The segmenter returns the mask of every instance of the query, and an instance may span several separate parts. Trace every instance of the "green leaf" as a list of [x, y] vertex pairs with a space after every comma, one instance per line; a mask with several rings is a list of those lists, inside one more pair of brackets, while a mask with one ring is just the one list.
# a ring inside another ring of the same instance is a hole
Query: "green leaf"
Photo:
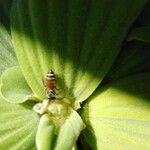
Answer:
[[72, 110], [70, 116], [66, 119], [64, 124], [61, 127], [58, 135], [56, 144], [54, 149], [57, 150], [71, 150], [74, 146], [75, 145], [79, 135], [80, 135], [80, 133], [85, 127], [85, 125], [82, 120], [78, 113], [76, 111]]
[[13, 48], [10, 35], [9, 35], [4, 26], [0, 24], [0, 76], [4, 70], [10, 67], [18, 65], [18, 64], [15, 53], [14, 52], [14, 48]]
[[146, 26], [150, 25], [150, 1], [147, 1], [147, 2], [144, 9], [138, 18], [138, 20], [137, 24], [141, 26]]
[[146, 72], [150, 70], [150, 44], [141, 42], [134, 41], [134, 42], [125, 43], [125, 44], [112, 67], [106, 76], [103, 82], [104, 83], [108, 82], [112, 82], [112, 81], [120, 79], [127, 76], [139, 73]]
[[129, 35], [127, 37], [127, 41], [131, 41], [136, 40], [145, 42], [150, 43], [150, 34], [149, 36], [150, 30], [150, 2], [149, 0], [146, 4], [144, 9], [134, 24], [130, 30]]
[[42, 80], [51, 68], [57, 76], [57, 86], [62, 92], [64, 97], [68, 97], [72, 99], [76, 98], [79, 102], [84, 100], [89, 97], [99, 84], [100, 83], [114, 61], [119, 51], [121, 44], [124, 39], [129, 28], [142, 9], [147, 0], [131, 0], [101, 1], [79, 0], [75, 1], [71, 0], [67, 1], [52, 0], [48, 1], [32, 0], [16, 0], [14, 3], [11, 15], [13, 41], [16, 49], [16, 53], [24, 75], [33, 91], [41, 98], [45, 98], [46, 96]]
[[0, 140], [0, 149], [4, 150], [9, 149], [14, 150], [18, 150], [22, 149], [27, 150], [35, 149], [35, 135], [37, 130], [37, 126], [39, 121], [39, 118], [36, 113], [32, 110], [33, 104], [30, 102], [22, 104], [12, 104], [5, 101], [0, 97]]
[[55, 128], [52, 122], [50, 121], [49, 116], [50, 115], [44, 114], [40, 119], [40, 120], [37, 133], [36, 136], [36, 146], [38, 150], [51, 150], [53, 145], [54, 145], [53, 141], [54, 142], [55, 135], [54, 131], [55, 133]]
[[2, 74], [1, 79], [1, 91], [2, 95], [5, 99], [7, 101], [13, 103], [20, 103], [24, 102], [29, 99], [33, 95], [32, 91], [26, 82], [26, 81], [19, 67], [12, 67], [8, 69]]
[[101, 149], [105, 150], [112, 149], [110, 150], [119, 149], [130, 149], [134, 150], [141, 149], [147, 150], [150, 149], [150, 102], [150, 73], [144, 73], [125, 78], [117, 81], [117, 82], [109, 84], [110, 85], [105, 86], [97, 91], [89, 100], [88, 104], [85, 105], [83, 110], [82, 115], [87, 125], [87, 128], [83, 135], [84, 140], [89, 143], [92, 149]]
[[5, 24], [5, 28], [6, 26], [9, 31], [10, 29], [10, 13], [12, 2], [12, 0], [0, 0], [0, 25], [2, 22], [4, 26]]
[[148, 26], [147, 26], [135, 28], [132, 30], [127, 39], [129, 41], [137, 40], [145, 42], [150, 43], [150, 25]]

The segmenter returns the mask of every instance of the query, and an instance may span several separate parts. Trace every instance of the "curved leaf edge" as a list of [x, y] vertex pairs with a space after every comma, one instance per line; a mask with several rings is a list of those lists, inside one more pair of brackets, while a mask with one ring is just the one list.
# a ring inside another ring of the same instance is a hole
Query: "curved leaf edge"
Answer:
[[[6, 97], [3, 93], [4, 91], [3, 90], [4, 84], [3, 83], [4, 81], [2, 80], [5, 80], [5, 74], [12, 70], [17, 69], [15, 70], [21, 71], [19, 66], [15, 66], [11, 67], [5, 70], [2, 74], [0, 80], [0, 93], [3, 99], [8, 102], [13, 103], [23, 103], [29, 100], [38, 101], [36, 102], [41, 101], [35, 96], [33, 95], [35, 94], [27, 95], [22, 99], [17, 101], [15, 101], [13, 102], [12, 100]], [[24, 79], [23, 75], [22, 73], [22, 76]]]

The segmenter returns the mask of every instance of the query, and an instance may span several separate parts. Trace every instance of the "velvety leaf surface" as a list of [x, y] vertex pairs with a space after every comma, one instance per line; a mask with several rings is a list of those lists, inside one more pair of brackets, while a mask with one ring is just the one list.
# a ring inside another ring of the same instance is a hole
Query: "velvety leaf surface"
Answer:
[[131, 150], [143, 149], [147, 150], [150, 149], [150, 102], [150, 73], [144, 73], [142, 74], [136, 75], [120, 80], [116, 82], [103, 87], [99, 90], [90, 98], [88, 104], [84, 105], [84, 110], [82, 113], [83, 117], [87, 125], [87, 129], [84, 131], [82, 139], [89, 143], [90, 146], [94, 149], [101, 149], [105, 150], [112, 149], [110, 150], [121, 149], [133, 149]]
[[30, 88], [26, 82], [26, 81], [19, 67], [12, 67], [8, 69], [2, 74], [1, 79], [1, 93], [3, 97], [4, 97], [6, 101], [13, 103], [20, 103], [24, 102], [29, 99], [29, 97], [33, 96], [32, 90]]
[[2, 22], [4, 26], [5, 24], [5, 26], [9, 31], [10, 29], [10, 13], [12, 2], [12, 0], [0, 0], [0, 25]]
[[107, 1], [103, 0], [76, 0], [78, 1], [68, 0], [63, 1], [55, 0], [46, 1], [34, 0], [16, 0], [14, 3], [11, 16], [12, 24], [12, 32], [13, 40], [16, 50], [17, 56], [21, 66], [24, 75], [28, 83], [32, 89], [39, 97], [43, 98], [46, 97], [42, 80], [51, 68], [57, 76], [57, 85], [64, 97], [67, 97], [81, 101], [85, 100], [97, 87], [111, 66], [119, 51], [122, 42], [131, 24], [139, 14], [147, 0], [114, 0]]
[[145, 42], [150, 43], [150, 33], [149, 35], [150, 31], [150, 2], [149, 0], [146, 4], [144, 9], [140, 15], [137, 19], [134, 24], [130, 30], [129, 34], [127, 38], [128, 41], [137, 40]]
[[0, 96], [0, 149], [3, 150], [22, 150], [20, 149], [28, 150], [35, 149], [35, 135], [37, 130], [37, 126], [39, 121], [39, 117], [37, 115], [32, 109], [33, 105], [32, 103], [16, 104], [12, 104], [5, 101]]
[[112, 66], [112, 67], [106, 76], [103, 82], [103, 83], [110, 82], [111, 82], [118, 79], [123, 78], [130, 75], [134, 74], [139, 73], [150, 71], [150, 44], [142, 42], [136, 41], [132, 42], [125, 43], [125, 44], [122, 49], [115, 62]]
[[146, 26], [133, 29], [129, 35], [127, 40], [129, 41], [136, 40], [142, 41], [145, 42], [150, 43], [150, 25], [148, 26]]
[[4, 70], [10, 67], [18, 65], [17, 60], [15, 55], [13, 46], [11, 41], [11, 37], [10, 36], [3, 25], [1, 23], [0, 26], [0, 76]]
[[129, 42], [125, 42], [120, 52], [120, 53], [116, 59], [115, 63], [112, 66], [110, 70], [103, 81], [103, 83], [109, 82], [125, 77], [129, 75], [135, 74], [137, 73], [150, 71], [150, 46], [149, 42], [150, 22], [150, 2], [149, 0], [146, 4], [144, 9], [140, 15], [134, 23], [130, 30], [129, 34], [127, 37], [127, 41]]
[[150, 24], [150, 1], [147, 1], [147, 2], [144, 9], [138, 18], [138, 23], [136, 24], [139, 24], [138, 27], [141, 26], [149, 26]]

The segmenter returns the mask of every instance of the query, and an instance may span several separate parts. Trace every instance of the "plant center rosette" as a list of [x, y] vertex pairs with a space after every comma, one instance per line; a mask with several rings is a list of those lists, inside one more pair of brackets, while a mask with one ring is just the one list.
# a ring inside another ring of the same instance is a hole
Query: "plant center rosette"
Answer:
[[[79, 103], [78, 105], [76, 104], [74, 100], [65, 96], [64, 96], [63, 92], [58, 89], [58, 93], [55, 95], [55, 99], [51, 98], [47, 96], [47, 92], [44, 86], [43, 84], [43, 86], [44, 92], [45, 90], [45, 95], [44, 99], [40, 98], [35, 94], [34, 94], [29, 86], [26, 81], [19, 67], [16, 66], [8, 69], [2, 74], [1, 81], [1, 92], [3, 97], [7, 102], [16, 103], [22, 103], [28, 101], [36, 101], [34, 102], [32, 110], [34, 111], [39, 115], [40, 119], [37, 132], [36, 135], [36, 147], [39, 149], [53, 149], [51, 148], [59, 149], [63, 147], [68, 149], [73, 148], [78, 137], [80, 133], [85, 127], [85, 125], [82, 120], [78, 113], [76, 112], [80, 107]], [[64, 143], [66, 139], [67, 142], [68, 136], [68, 132], [71, 140], [69, 144], [68, 141], [65, 145]]]
[[[100, 1], [91, 2], [83, 0], [77, 1], [62, 1], [52, 0], [48, 1], [32, 0], [16, 0], [13, 4], [11, 15], [11, 31], [13, 42], [19, 65], [10, 68], [3, 72], [1, 79], [1, 93], [4, 100], [10, 103], [19, 104], [19, 109], [25, 108], [24, 104], [28, 103], [32, 103], [30, 110], [34, 112], [30, 119], [35, 119], [36, 147], [39, 150], [48, 150], [52, 149], [59, 150], [64, 150], [77, 149], [76, 142], [82, 130], [85, 129], [83, 132], [83, 137], [93, 149], [100, 149], [103, 145], [107, 149], [107, 139], [110, 147], [114, 149], [113, 144], [120, 141], [113, 141], [121, 134], [123, 134], [123, 130], [130, 131], [134, 134], [136, 130], [141, 129], [133, 141], [138, 141], [138, 134], [147, 133], [147, 129], [143, 128], [142, 124], [144, 120], [148, 120], [149, 116], [143, 118], [149, 111], [146, 107], [146, 103], [140, 103], [138, 98], [132, 95], [139, 93], [145, 88], [146, 93], [150, 93], [148, 89], [149, 82], [149, 73], [135, 76], [112, 83], [96, 90], [114, 62], [120, 50], [122, 42], [125, 38], [130, 26], [139, 14], [139, 10], [143, 10], [142, 9], [147, 0], [119, 1], [112, 1], [107, 3]], [[45, 85], [45, 78], [51, 69], [55, 75], [55, 85], [51, 86]], [[133, 128], [130, 124], [135, 121], [140, 122]], [[131, 95], [121, 91], [130, 89]], [[119, 144], [121, 146], [129, 142], [122, 139], [123, 143]], [[121, 126], [120, 133], [114, 126]], [[136, 111], [137, 108], [140, 115], [133, 115]], [[144, 95], [144, 100], [150, 95], [141, 93]], [[139, 80], [144, 83], [139, 86], [138, 83]], [[125, 139], [129, 138], [130, 135], [124, 135]], [[112, 8], [108, 9], [108, 3]], [[129, 87], [127, 85], [134, 85]], [[94, 134], [94, 137], [90, 136]]]

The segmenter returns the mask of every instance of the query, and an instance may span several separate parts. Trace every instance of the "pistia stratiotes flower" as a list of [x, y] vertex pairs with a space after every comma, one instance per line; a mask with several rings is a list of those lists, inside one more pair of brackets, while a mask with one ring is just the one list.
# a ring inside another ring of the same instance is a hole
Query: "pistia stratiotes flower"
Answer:
[[[0, 84], [1, 88], [0, 107], [0, 149], [6, 150], [29, 149], [48, 150], [93, 149], [133, 149], [149, 149], [150, 135], [150, 70], [149, 61], [150, 53], [148, 50], [150, 46], [149, 30], [149, 22], [143, 22], [142, 27], [140, 23], [136, 28], [131, 26], [146, 4], [147, 0], [114, 0], [107, 1], [98, 0], [94, 1], [90, 0], [66, 0], [62, 1], [54, 0], [45, 1], [35, 0], [14, 0], [11, 12], [11, 38], [9, 34], [9, 25], [7, 26], [8, 33], [2, 23], [0, 27], [0, 42], [1, 62], [0, 66], [1, 80]], [[56, 76], [56, 88], [54, 93], [55, 99], [48, 98], [43, 80], [51, 69]], [[129, 28], [132, 32], [127, 36]]]

